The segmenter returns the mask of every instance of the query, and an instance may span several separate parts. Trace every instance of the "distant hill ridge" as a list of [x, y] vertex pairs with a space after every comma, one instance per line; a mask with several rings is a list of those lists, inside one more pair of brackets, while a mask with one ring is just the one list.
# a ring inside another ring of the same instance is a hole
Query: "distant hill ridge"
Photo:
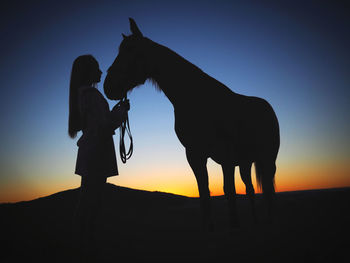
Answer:
[[[135, 189], [127, 187], [123, 187], [109, 183], [107, 183], [105, 189], [105, 195], [113, 199], [117, 197], [125, 196], [134, 199], [141, 198], [152, 199], [154, 200], [158, 198], [173, 199], [183, 200], [190, 199], [198, 199], [198, 197], [189, 197], [166, 192], [158, 191], [151, 191]], [[72, 200], [78, 198], [80, 187], [72, 189], [64, 190], [50, 195], [37, 198], [31, 200], [14, 202], [10, 202], [0, 203], [0, 208], [5, 206], [14, 205], [29, 205], [36, 202], [40, 203], [43, 202], [48, 201], [68, 199]], [[317, 189], [295, 191], [279, 192], [275, 194], [280, 195], [288, 195], [297, 193], [300, 194], [308, 194], [317, 193], [320, 191], [324, 192], [344, 190], [349, 190], [350, 187], [345, 187], [343, 188]], [[224, 198], [224, 196], [212, 196], [212, 198]], [[236, 196], [240, 197], [245, 196], [239, 194]], [[259, 196], [262, 194], [258, 193], [255, 195]]]
[[[189, 199], [195, 199], [195, 198], [169, 193], [158, 191], [154, 191], [140, 190], [126, 187], [118, 186], [113, 184], [107, 183], [105, 187], [104, 194], [106, 201], [112, 201], [118, 199], [122, 199], [130, 201], [144, 201], [161, 199], [172, 200], [172, 198], [174, 202], [182, 200], [183, 201]], [[17, 206], [29, 205], [42, 204], [49, 202], [62, 202], [60, 203], [69, 202], [73, 202], [79, 198], [80, 187], [76, 188], [62, 191], [46, 196], [37, 198], [32, 200], [15, 202], [16, 203], [1, 203], [0, 207]]]

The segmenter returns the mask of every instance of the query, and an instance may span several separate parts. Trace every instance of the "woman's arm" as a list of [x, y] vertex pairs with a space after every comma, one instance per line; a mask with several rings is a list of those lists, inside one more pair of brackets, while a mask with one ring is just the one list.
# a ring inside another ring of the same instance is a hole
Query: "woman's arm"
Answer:
[[120, 126], [122, 122], [126, 117], [126, 113], [125, 109], [121, 107], [117, 109], [110, 110], [107, 102], [100, 93], [96, 90], [92, 90], [86, 91], [82, 98], [83, 100], [81, 104], [82, 106], [82, 111], [85, 119], [86, 127], [90, 132], [97, 136], [103, 136], [101, 137], [109, 136], [114, 133], [114, 130]]
[[127, 118], [127, 113], [130, 108], [129, 102], [127, 101], [128, 102], [123, 102], [114, 106], [110, 114], [111, 116], [112, 121], [114, 130], [120, 127], [121, 123]]
[[128, 110], [127, 110], [123, 104], [119, 105], [117, 105], [113, 107], [112, 111], [110, 113], [110, 117], [112, 125], [113, 130], [118, 129], [122, 123], [126, 118]]

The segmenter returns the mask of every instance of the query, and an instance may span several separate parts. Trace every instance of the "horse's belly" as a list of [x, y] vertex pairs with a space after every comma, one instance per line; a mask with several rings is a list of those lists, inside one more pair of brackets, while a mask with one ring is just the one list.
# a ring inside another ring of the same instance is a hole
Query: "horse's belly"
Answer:
[[213, 141], [208, 150], [208, 157], [212, 158], [216, 162], [220, 164], [227, 163], [231, 163], [235, 165], [239, 165], [240, 163], [253, 162], [255, 158], [255, 146], [249, 143], [243, 144], [238, 144], [233, 140], [227, 141], [223, 141], [217, 140], [219, 141]]
[[251, 141], [240, 138], [236, 136], [225, 136], [225, 134], [217, 133], [209, 128], [204, 129], [200, 129], [199, 126], [194, 127], [188, 128], [190, 127], [186, 127], [186, 129], [179, 129], [176, 131], [178, 138], [185, 148], [193, 150], [206, 157], [210, 157], [216, 162], [220, 164], [228, 162], [238, 165], [239, 163], [246, 162], [251, 162], [254, 158], [254, 146]]

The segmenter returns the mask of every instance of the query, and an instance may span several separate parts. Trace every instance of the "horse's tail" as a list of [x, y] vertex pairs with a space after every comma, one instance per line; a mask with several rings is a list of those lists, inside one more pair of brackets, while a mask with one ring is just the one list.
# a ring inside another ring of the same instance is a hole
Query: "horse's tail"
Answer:
[[275, 177], [276, 167], [275, 163], [277, 156], [280, 144], [279, 123], [276, 115], [272, 107], [268, 102], [264, 101], [264, 106], [262, 112], [266, 114], [261, 118], [259, 125], [263, 127], [266, 127], [266, 129], [262, 131], [262, 135], [260, 139], [264, 144], [262, 148], [263, 152], [260, 157], [255, 163], [256, 176], [258, 188], [262, 190], [265, 196], [269, 196], [275, 194]]
[[257, 183], [259, 189], [261, 189], [265, 196], [270, 197], [274, 196], [275, 190], [275, 176], [276, 168], [275, 161], [256, 161], [255, 163], [255, 167]]

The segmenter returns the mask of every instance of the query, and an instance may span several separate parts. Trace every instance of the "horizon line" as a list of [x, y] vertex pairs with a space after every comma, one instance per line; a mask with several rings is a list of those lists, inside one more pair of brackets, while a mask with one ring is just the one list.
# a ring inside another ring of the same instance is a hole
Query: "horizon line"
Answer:
[[[323, 191], [332, 190], [350, 189], [350, 186], [338, 186], [340, 187], [335, 187], [315, 188], [307, 189], [280, 191], [276, 191], [276, 194], [292, 193], [299, 192]], [[198, 196], [190, 196], [178, 194], [170, 192], [167, 192], [155, 190], [153, 191], [128, 187], [118, 185], [108, 182], [107, 181], [106, 185], [111, 185], [122, 188], [152, 193], [161, 193], [171, 195], [179, 196], [180, 197], [191, 198], [195, 199], [200, 197]], [[36, 200], [49, 197], [54, 195], [68, 191], [76, 190], [80, 188], [80, 185], [79, 187], [67, 189], [60, 191], [48, 195], [37, 197], [29, 200], [25, 200], [10, 202], [12, 201], [6, 202], [0, 202], [0, 205], [13, 204], [35, 201]], [[210, 197], [225, 197], [224, 193], [219, 195], [210, 195]], [[254, 194], [261, 196], [263, 193], [259, 191]], [[238, 194], [237, 192], [237, 196], [244, 196], [247, 194]]]

